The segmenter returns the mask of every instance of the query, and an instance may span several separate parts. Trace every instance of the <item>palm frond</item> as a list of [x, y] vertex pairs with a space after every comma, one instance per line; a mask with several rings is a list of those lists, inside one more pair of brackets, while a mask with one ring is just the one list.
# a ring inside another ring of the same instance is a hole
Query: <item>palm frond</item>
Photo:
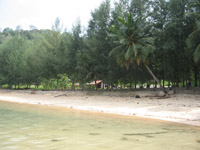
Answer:
[[121, 53], [119, 52], [123, 49], [124, 45], [120, 45], [112, 49], [110, 53], [109, 52], [109, 57], [113, 55], [115, 55], [119, 53]]
[[153, 46], [154, 39], [151, 37], [142, 37], [144, 38], [139, 38], [138, 42], [141, 43], [152, 44]]
[[107, 34], [112, 36], [116, 35], [120, 35], [121, 34], [119, 30], [113, 25], [108, 29], [112, 32], [113, 32], [113, 34], [111, 33]]
[[108, 36], [114, 38], [118, 37], [118, 35], [113, 33], [108, 33]]
[[196, 46], [200, 41], [200, 32], [197, 30], [196, 30], [192, 32], [189, 36], [187, 40], [187, 44], [189, 48], [192, 48]]
[[194, 61], [197, 63], [200, 59], [200, 43], [199, 43], [195, 51], [194, 56]]
[[118, 17], [118, 21], [123, 24], [125, 25], [126, 23], [125, 19], [121, 17]]
[[131, 42], [127, 39], [125, 38], [121, 38], [123, 39], [120, 39], [119, 43], [123, 45], [129, 45], [127, 44]]
[[154, 40], [152, 37], [148, 37], [145, 33], [143, 28], [145, 24], [144, 25], [144, 21], [142, 17], [134, 18], [131, 13], [126, 13], [125, 17], [124, 18], [120, 17], [118, 17], [118, 19], [120, 26], [116, 27], [117, 26], [113, 26], [110, 31], [113, 33], [109, 35], [114, 38], [115, 42], [118, 46], [113, 49], [112, 50], [109, 55], [109, 56], [114, 55], [116, 59], [117, 62], [122, 66], [126, 66], [126, 68], [128, 68], [130, 63], [134, 63], [135, 61], [139, 65], [141, 61], [143, 61], [148, 58], [149, 54], [154, 50]]
[[131, 44], [128, 48], [128, 49], [125, 54], [125, 58], [126, 60], [130, 60], [131, 56], [132, 57], [134, 50], [133, 51], [133, 46]]
[[197, 29], [200, 33], [200, 20], [196, 23], [197, 25]]
[[140, 65], [141, 59], [138, 55], [138, 57], [136, 59], [137, 64]]
[[132, 46], [133, 46], [134, 56], [136, 57], [138, 53], [138, 49], [135, 43], [133, 43]]

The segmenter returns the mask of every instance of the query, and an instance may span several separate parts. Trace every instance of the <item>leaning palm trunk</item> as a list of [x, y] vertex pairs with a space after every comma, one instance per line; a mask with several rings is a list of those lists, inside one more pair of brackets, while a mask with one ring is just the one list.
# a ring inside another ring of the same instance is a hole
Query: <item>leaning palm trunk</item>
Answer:
[[159, 85], [161, 89], [162, 86], [161, 83], [158, 78], [154, 75], [150, 68], [145, 64], [144, 65], [154, 79]]

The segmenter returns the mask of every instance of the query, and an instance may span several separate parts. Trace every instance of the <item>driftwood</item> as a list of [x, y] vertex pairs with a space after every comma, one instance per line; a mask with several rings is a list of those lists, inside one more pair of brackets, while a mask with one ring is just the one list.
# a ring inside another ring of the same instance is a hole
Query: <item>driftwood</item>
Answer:
[[174, 90], [170, 90], [168, 91], [164, 91], [166, 92], [162, 91], [158, 92], [160, 93], [156, 93], [153, 95], [146, 95], [145, 97], [155, 98], [160, 99], [164, 99], [169, 98], [172, 96], [170, 95], [175, 95], [175, 91]]
[[157, 99], [166, 99], [172, 97], [168, 95], [167, 95], [163, 97], [157, 97]]
[[54, 97], [67, 96], [67, 94], [60, 94], [62, 95], [58, 95], [54, 96]]
[[143, 97], [146, 97], [152, 99], [154, 98], [159, 99], [166, 99], [171, 97], [171, 96], [166, 94], [165, 96], [161, 96], [153, 95], [147, 95]]

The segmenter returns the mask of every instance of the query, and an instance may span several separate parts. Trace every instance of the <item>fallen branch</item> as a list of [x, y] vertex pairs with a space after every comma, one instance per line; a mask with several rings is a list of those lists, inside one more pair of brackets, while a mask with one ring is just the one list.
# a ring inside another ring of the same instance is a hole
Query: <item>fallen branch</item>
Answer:
[[157, 99], [166, 99], [171, 97], [169, 96], [166, 96], [162, 97], [157, 97]]
[[55, 97], [66, 96], [68, 95], [66, 94], [60, 94], [62, 95], [53, 96]]

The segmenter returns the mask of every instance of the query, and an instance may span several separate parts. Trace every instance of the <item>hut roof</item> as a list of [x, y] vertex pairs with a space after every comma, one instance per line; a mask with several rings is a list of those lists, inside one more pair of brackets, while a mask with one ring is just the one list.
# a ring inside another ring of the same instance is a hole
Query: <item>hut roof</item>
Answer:
[[[101, 80], [97, 80], [96, 83], [97, 84], [101, 83], [103, 81]], [[93, 81], [88, 85], [95, 85], [95, 81]]]

